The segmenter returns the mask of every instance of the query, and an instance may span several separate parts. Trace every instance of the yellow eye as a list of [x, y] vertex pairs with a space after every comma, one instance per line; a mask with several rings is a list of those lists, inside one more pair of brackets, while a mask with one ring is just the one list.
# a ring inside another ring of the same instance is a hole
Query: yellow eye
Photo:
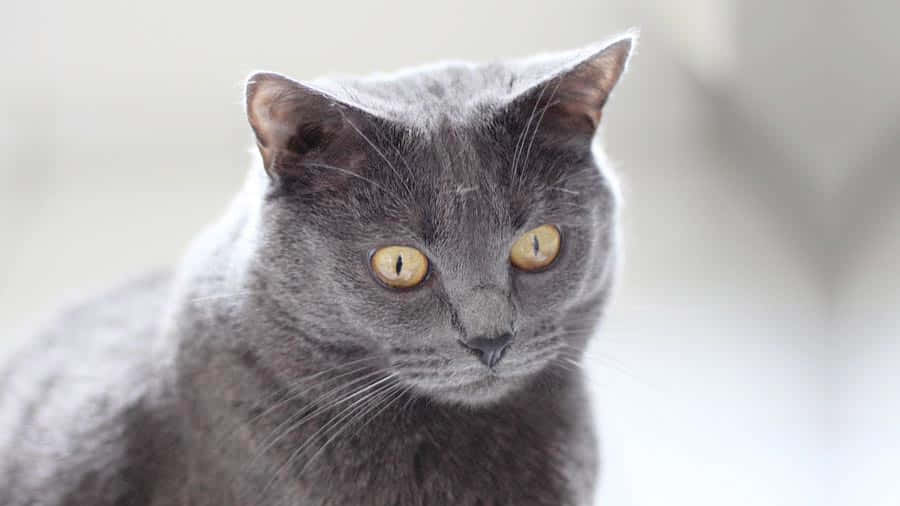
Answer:
[[378, 249], [372, 256], [370, 265], [377, 277], [384, 283], [393, 288], [409, 288], [417, 285], [422, 282], [428, 271], [428, 261], [424, 254], [414, 248], [403, 246], [389, 246]]
[[527, 271], [533, 271], [541, 269], [551, 264], [559, 253], [561, 241], [559, 230], [554, 225], [543, 225], [527, 232], [513, 245], [509, 257], [512, 264], [518, 268]]

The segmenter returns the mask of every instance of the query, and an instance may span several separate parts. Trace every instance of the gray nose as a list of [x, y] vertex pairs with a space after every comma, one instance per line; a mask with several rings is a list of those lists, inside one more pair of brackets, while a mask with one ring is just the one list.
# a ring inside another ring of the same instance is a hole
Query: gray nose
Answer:
[[463, 346], [479, 358], [482, 363], [492, 369], [503, 357], [505, 352], [513, 336], [509, 333], [490, 338], [486, 337], [478, 337], [470, 339], [466, 341], [459, 341]]

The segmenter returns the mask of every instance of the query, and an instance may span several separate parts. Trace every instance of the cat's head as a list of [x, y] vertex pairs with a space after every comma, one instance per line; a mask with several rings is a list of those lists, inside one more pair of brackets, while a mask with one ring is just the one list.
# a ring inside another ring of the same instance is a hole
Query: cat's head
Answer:
[[607, 98], [624, 70], [633, 41], [630, 35], [607, 45], [501, 64], [475, 65], [454, 63], [362, 79], [323, 80], [304, 85], [274, 73], [254, 73], [247, 85], [247, 111], [267, 172], [256, 263], [256, 272], [277, 295], [279, 311], [304, 337], [280, 346], [282, 353], [296, 344], [299, 361], [314, 356], [340, 362], [343, 351], [370, 358], [414, 390], [440, 400], [479, 403], [498, 399], [549, 367], [573, 368], [593, 329], [607, 295], [614, 258], [616, 195], [613, 183], [596, 158], [591, 146]]

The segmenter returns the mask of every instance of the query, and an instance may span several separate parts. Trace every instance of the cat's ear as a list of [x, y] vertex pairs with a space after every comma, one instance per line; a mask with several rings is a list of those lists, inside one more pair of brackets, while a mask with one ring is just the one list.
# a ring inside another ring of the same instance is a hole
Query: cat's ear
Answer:
[[346, 132], [352, 117], [356, 117], [363, 112], [352, 105], [342, 101], [325, 92], [297, 82], [278, 74], [261, 72], [250, 75], [246, 87], [246, 108], [248, 119], [254, 133], [267, 172], [271, 175], [280, 175], [285, 164], [294, 170], [299, 160], [323, 152]]
[[571, 53], [540, 58], [525, 63], [524, 91], [516, 91], [511, 99], [510, 107], [531, 117], [532, 122], [540, 120], [544, 123], [544, 128], [566, 135], [585, 135], [591, 138], [600, 124], [603, 109], [612, 90], [626, 69], [632, 49], [636, 41], [636, 33], [630, 33], [604, 46], [593, 46]]

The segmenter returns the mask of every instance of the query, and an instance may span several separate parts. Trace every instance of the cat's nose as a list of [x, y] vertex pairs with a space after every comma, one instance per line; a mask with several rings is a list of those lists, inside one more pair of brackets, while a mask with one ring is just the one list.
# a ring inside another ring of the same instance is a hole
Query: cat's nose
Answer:
[[504, 354], [510, 343], [512, 336], [509, 332], [493, 337], [476, 337], [460, 342], [464, 347], [477, 356], [479, 360], [490, 368], [492, 368], [503, 358]]

